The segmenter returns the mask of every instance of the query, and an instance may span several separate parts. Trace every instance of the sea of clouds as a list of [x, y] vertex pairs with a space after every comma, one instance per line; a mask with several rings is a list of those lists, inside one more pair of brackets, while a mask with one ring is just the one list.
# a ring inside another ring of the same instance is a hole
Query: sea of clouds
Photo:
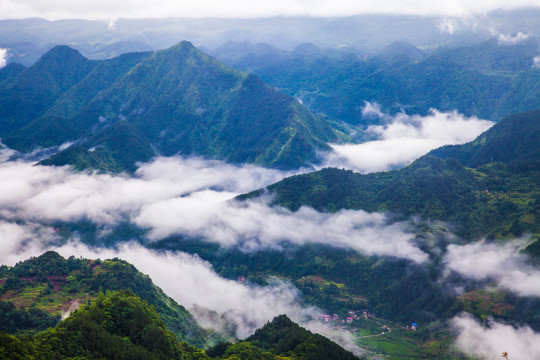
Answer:
[[[140, 165], [134, 176], [101, 174], [93, 172], [75, 172], [69, 167], [45, 167], [24, 159], [9, 160], [15, 153], [7, 148], [0, 152], [0, 234], [3, 250], [0, 254], [0, 263], [11, 265], [52, 248], [62, 254], [98, 258], [120, 257], [132, 263], [179, 303], [191, 309], [195, 304], [199, 311], [193, 311], [203, 324], [209, 312], [215, 311], [236, 325], [236, 336], [245, 337], [276, 315], [285, 313], [308, 327], [330, 336], [332, 332], [307, 319], [315, 317], [320, 310], [300, 304], [299, 291], [289, 282], [277, 280], [265, 287], [224, 279], [215, 272], [210, 264], [193, 255], [177, 252], [156, 253], [134, 242], [123, 242], [114, 249], [92, 247], [74, 238], [62, 240], [54, 229], [53, 223], [87, 220], [105, 229], [126, 221], [146, 231], [148, 242], [179, 234], [200, 238], [226, 247], [238, 246], [247, 251], [279, 249], [284, 242], [302, 245], [315, 242], [353, 249], [367, 255], [400, 257], [415, 263], [429, 262], [429, 256], [416, 245], [414, 235], [404, 222], [390, 222], [386, 214], [344, 210], [334, 214], [320, 213], [306, 206], [295, 212], [269, 205], [270, 199], [266, 197], [244, 202], [233, 200], [236, 195], [259, 189], [289, 176], [307, 171], [285, 172], [248, 165], [235, 165], [194, 157], [161, 157]], [[433, 112], [425, 117], [401, 114], [391, 117], [383, 113], [376, 104], [367, 104], [364, 110], [384, 119], [384, 124], [367, 129], [376, 140], [364, 144], [334, 146], [335, 152], [325, 163], [364, 172], [381, 171], [405, 165], [435, 147], [469, 141], [491, 126], [491, 122], [452, 113]], [[488, 280], [520, 296], [539, 296], [540, 273], [520, 251], [526, 245], [526, 238], [504, 245], [479, 242], [467, 245], [449, 245], [442, 260], [446, 274], [453, 273], [478, 281]], [[465, 353], [487, 359], [502, 351], [521, 354], [512, 344], [500, 350], [499, 336], [523, 339], [515, 342], [524, 349], [540, 335], [529, 328], [517, 328], [493, 321], [482, 325], [466, 314], [451, 320], [457, 335], [456, 345]], [[341, 343], [356, 351], [351, 336], [339, 334]], [[476, 335], [476, 347], [466, 340]], [[219, 297], [207, 295], [219, 292]]]

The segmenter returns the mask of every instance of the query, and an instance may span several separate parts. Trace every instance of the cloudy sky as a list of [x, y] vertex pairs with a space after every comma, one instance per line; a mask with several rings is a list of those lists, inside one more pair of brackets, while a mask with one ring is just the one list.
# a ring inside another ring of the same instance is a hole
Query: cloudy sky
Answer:
[[258, 17], [284, 15], [289, 16], [301, 15], [320, 16], [343, 16], [362, 13], [396, 13], [430, 15], [464, 15], [470, 13], [481, 13], [504, 7], [515, 6], [540, 6], [540, 0], [514, 0], [510, 2], [506, 0], [347, 0], [335, 0], [331, 2], [324, 0], [203, 0], [195, 1], [181, 0], [177, 1], [169, 0], [156, 0], [152, 1], [136, 0], [120, 0], [116, 1], [102, 0], [87, 1], [77, 0], [68, 1], [62, 0], [0, 0], [0, 18], [13, 18], [44, 17], [52, 20], [56, 19], [75, 18], [93, 19], [159, 17]]

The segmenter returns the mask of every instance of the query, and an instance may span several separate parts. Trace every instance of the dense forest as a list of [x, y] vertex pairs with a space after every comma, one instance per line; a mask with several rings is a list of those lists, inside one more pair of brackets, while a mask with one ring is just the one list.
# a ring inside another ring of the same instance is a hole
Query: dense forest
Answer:
[[[12, 267], [0, 266], [0, 277], [1, 281], [0, 296], [10, 302], [2, 303], [2, 317], [9, 319], [21, 318], [28, 320], [18, 322], [12, 321], [0, 323], [0, 329], [12, 333], [24, 332], [28, 330], [42, 330], [57, 323], [61, 313], [69, 311], [71, 307], [95, 299], [100, 293], [109, 291], [129, 290], [153, 306], [168, 329], [176, 335], [179, 341], [186, 341], [195, 346], [203, 347], [221, 339], [218, 335], [201, 328], [187, 310], [165, 294], [161, 289], [154, 285], [149, 277], [142, 274], [132, 265], [120, 259], [102, 260], [91, 260], [72, 257], [65, 259], [56, 252], [48, 251], [38, 257], [25, 260]], [[17, 309], [12, 308], [15, 304]]]
[[250, 163], [277, 168], [297, 168], [317, 160], [317, 151], [330, 149], [326, 143], [335, 140], [335, 135], [327, 123], [315, 117], [292, 97], [277, 91], [255, 76], [232, 69], [196, 49], [191, 43], [184, 41], [168, 49], [152, 53], [125, 54], [113, 59], [98, 61], [86, 59], [77, 51], [67, 46], [55, 46], [28, 69], [13, 65], [0, 69], [0, 109], [2, 142], [12, 148], [24, 152], [29, 152], [37, 147], [58, 147], [67, 142], [78, 142], [72, 146], [42, 163], [53, 165], [71, 164], [77, 169], [93, 168], [110, 172], [135, 171], [137, 161], [147, 161], [158, 153], [168, 156], [178, 153], [189, 155], [202, 155], [236, 163]]
[[[294, 323], [284, 315], [278, 317], [245, 340], [234, 343], [219, 342], [206, 352], [194, 346], [199, 340], [193, 336], [201, 336], [201, 330], [186, 311], [149, 282], [141, 282], [141, 273], [133, 273], [133, 265], [117, 260], [65, 259], [52, 251], [22, 262], [11, 268], [4, 266], [0, 270], [0, 294], [9, 301], [0, 303], [0, 355], [2, 359], [175, 359], [314, 359], [358, 359], [354, 355], [321, 335], [313, 334]], [[73, 297], [79, 296], [81, 302], [66, 319], [61, 321], [54, 308], [65, 290]], [[102, 267], [109, 263], [128, 270], [103, 271]], [[35, 295], [28, 309], [21, 305], [33, 290]], [[149, 302], [131, 292], [129, 287], [149, 299]], [[96, 278], [89, 277], [88, 272], [100, 273]], [[45, 287], [39, 283], [48, 282], [52, 286]], [[176, 334], [169, 330], [168, 324], [176, 330]], [[199, 343], [199, 346], [208, 347], [209, 343]], [[99, 285], [99, 293], [91, 290]], [[171, 308], [164, 308], [164, 299]], [[102, 273], [108, 276], [97, 279]], [[51, 288], [61, 288], [51, 292]], [[177, 310], [173, 315], [170, 309]], [[84, 292], [85, 298], [80, 297]]]
[[540, 230], [539, 156], [540, 152], [540, 111], [508, 116], [469, 144], [448, 146], [433, 151], [404, 168], [392, 171], [362, 175], [351, 171], [328, 168], [320, 171], [288, 178], [264, 189], [237, 198], [246, 199], [261, 195], [265, 191], [275, 195], [274, 204], [286, 207], [294, 211], [305, 205], [310, 206], [320, 211], [334, 212], [343, 209], [362, 209], [368, 211], [387, 211], [408, 217], [418, 215], [423, 219], [444, 220], [457, 227], [456, 232], [467, 239], [474, 240], [481, 236], [496, 237], [517, 237], [528, 231], [537, 234]]
[[363, 102], [376, 102], [391, 114], [402, 112], [410, 114], [428, 114], [432, 108], [442, 111], [457, 111], [463, 114], [497, 121], [504, 116], [540, 107], [540, 89], [538, 85], [540, 78], [540, 69], [534, 66], [534, 59], [538, 52], [539, 45], [538, 38], [531, 37], [525, 41], [514, 44], [502, 44], [494, 39], [470, 45], [421, 49], [406, 41], [399, 41], [389, 44], [377, 54], [360, 54], [347, 50], [321, 48], [311, 43], [301, 44], [289, 52], [264, 44], [228, 42], [210, 53], [230, 66], [252, 72], [281, 90], [300, 99], [313, 112], [331, 121], [363, 126], [380, 122], [378, 118], [362, 112]]

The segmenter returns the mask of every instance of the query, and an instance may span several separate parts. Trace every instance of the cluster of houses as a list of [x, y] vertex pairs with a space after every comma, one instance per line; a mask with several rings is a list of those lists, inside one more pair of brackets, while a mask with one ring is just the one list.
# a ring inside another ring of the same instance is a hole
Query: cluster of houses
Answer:
[[331, 314], [333, 315], [325, 314], [320, 314], [319, 319], [324, 322], [345, 322], [350, 325], [353, 321], [358, 320], [362, 317], [366, 319], [375, 318], [375, 314], [369, 312], [369, 311], [365, 309], [358, 312], [351, 310], [348, 311], [348, 315], [345, 319], [341, 320], [338, 314]]
[[[358, 311], [349, 310], [346, 318], [340, 319], [338, 314], [319, 314], [319, 320], [326, 323], [333, 323], [332, 327], [353, 332], [359, 331], [356, 328], [346, 327], [345, 324], [351, 324], [355, 321], [361, 320], [362, 316], [365, 320], [375, 318], [375, 314], [371, 313], [366, 309]], [[418, 323], [413, 322], [403, 328], [408, 331], [416, 331], [419, 327]], [[388, 326], [384, 324], [381, 328], [389, 330]]]

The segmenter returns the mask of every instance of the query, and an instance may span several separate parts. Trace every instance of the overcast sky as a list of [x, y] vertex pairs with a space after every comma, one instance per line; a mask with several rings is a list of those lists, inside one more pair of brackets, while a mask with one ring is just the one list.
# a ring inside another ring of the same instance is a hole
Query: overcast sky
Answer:
[[52, 20], [71, 18], [94, 19], [163, 17], [259, 17], [283, 15], [290, 16], [300, 15], [321, 16], [343, 16], [364, 13], [396, 13], [430, 15], [463, 15], [469, 13], [481, 13], [508, 6], [540, 6], [540, 0], [378, 0], [263, 0], [150, 0], [95, 0], [91, 1], [83, 0], [0, 0], [0, 19], [17, 18], [40, 17]]

